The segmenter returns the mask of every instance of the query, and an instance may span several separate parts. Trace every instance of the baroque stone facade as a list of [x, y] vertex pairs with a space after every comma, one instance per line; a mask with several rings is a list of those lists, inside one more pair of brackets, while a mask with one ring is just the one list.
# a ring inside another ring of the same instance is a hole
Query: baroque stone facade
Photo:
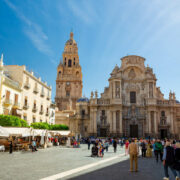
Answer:
[[73, 33], [71, 31], [70, 35], [70, 39], [66, 42], [63, 54], [62, 53], [63, 62], [60, 62], [60, 63], [57, 69], [56, 88], [56, 94], [55, 101], [59, 111], [66, 110], [76, 109], [76, 102], [82, 95], [82, 86], [83, 88], [82, 81], [82, 76], [81, 67], [79, 63], [78, 49], [77, 44], [73, 37]]
[[95, 92], [95, 98], [93, 92], [92, 92], [90, 101], [89, 105], [90, 109], [90, 129], [89, 134], [91, 135], [100, 136], [105, 137], [103, 136], [136, 137], [162, 137], [160, 138], [169, 137], [178, 137], [180, 133], [180, 104], [176, 100], [175, 93], [170, 92], [168, 101], [164, 97], [159, 87], [156, 86], [157, 79], [151, 67], [145, 67], [144, 63], [145, 59], [139, 56], [132, 55], [121, 58], [121, 68], [116, 65], [113, 70], [109, 79], [109, 86], [105, 88], [104, 92], [102, 93], [100, 98], [97, 97], [97, 92]]
[[145, 59], [139, 56], [132, 55], [121, 58], [121, 67], [115, 66], [109, 78], [109, 86], [105, 87], [104, 91], [98, 99], [98, 92], [92, 92], [90, 100], [86, 98], [80, 98], [76, 105], [76, 112], [68, 118], [68, 124], [73, 133], [80, 136], [92, 136], [105, 137], [109, 136], [124, 137], [159, 137], [157, 138], [173, 137], [180, 138], [180, 103], [176, 100], [175, 93], [169, 92], [169, 99], [165, 99], [159, 87], [155, 86], [157, 80], [152, 68], [144, 65]]
[[69, 126], [71, 131], [76, 137], [85, 136], [92, 136], [105, 137], [109, 136], [126, 137], [157, 137], [161, 138], [168, 137], [180, 137], [180, 103], [176, 100], [175, 93], [169, 92], [169, 99], [165, 99], [164, 96], [159, 87], [155, 86], [157, 80], [152, 68], [144, 65], [145, 60], [144, 58], [136, 55], [126, 56], [121, 59], [121, 67], [115, 66], [115, 67], [110, 75], [109, 82], [109, 86], [105, 88], [103, 92], [99, 98], [97, 92], [92, 92], [91, 95], [90, 100], [82, 96], [82, 78], [81, 67], [79, 64], [79, 59], [77, 45], [73, 38], [73, 33], [70, 33], [70, 39], [66, 43], [63, 55], [63, 62], [60, 63], [57, 70], [56, 89], [56, 103], [60, 111], [56, 111], [55, 124], [65, 124]]

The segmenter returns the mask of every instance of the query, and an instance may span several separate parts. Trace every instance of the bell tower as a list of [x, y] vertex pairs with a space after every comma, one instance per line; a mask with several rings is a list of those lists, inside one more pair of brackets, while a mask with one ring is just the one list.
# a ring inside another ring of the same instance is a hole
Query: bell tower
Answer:
[[70, 33], [70, 38], [65, 44], [64, 51], [62, 55], [63, 60], [60, 60], [60, 63], [57, 68], [56, 88], [56, 94], [55, 101], [59, 110], [59, 111], [66, 110], [75, 110], [76, 106], [76, 102], [81, 96], [82, 98], [82, 86], [83, 88], [82, 80], [82, 76], [81, 67], [79, 63], [78, 49], [76, 41], [75, 41], [73, 36], [73, 32]]

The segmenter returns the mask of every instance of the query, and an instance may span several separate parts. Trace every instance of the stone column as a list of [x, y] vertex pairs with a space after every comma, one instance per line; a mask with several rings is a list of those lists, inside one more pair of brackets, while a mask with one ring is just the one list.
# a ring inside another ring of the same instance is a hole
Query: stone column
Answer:
[[113, 98], [117, 97], [116, 96], [115, 92], [116, 93], [115, 81], [113, 81]]
[[154, 130], [156, 136], [158, 132], [157, 131], [157, 112], [155, 110], [154, 115]]
[[109, 112], [110, 116], [110, 122], [109, 120], [110, 126], [110, 134], [114, 133], [113, 132], [113, 112], [111, 111]]
[[120, 134], [122, 135], [123, 134], [123, 130], [122, 125], [123, 127], [122, 120], [122, 111], [120, 111], [120, 118], [119, 116], [120, 120]]
[[92, 134], [94, 130], [93, 128], [94, 126], [94, 121], [93, 112], [94, 111], [90, 110], [90, 134]]
[[170, 120], [171, 130], [171, 134], [174, 134], [174, 120], [173, 117], [174, 119], [173, 114], [173, 110], [170, 110]]
[[148, 124], [149, 128], [148, 126], [149, 131], [148, 132], [150, 136], [151, 132], [151, 114], [149, 110], [148, 112], [148, 121], [149, 123]]
[[116, 133], [116, 111], [113, 111], [113, 133]]
[[94, 129], [93, 133], [96, 134], [97, 134], [97, 110], [94, 110], [94, 114], [93, 112], [94, 118], [94, 123], [93, 126], [94, 124]]

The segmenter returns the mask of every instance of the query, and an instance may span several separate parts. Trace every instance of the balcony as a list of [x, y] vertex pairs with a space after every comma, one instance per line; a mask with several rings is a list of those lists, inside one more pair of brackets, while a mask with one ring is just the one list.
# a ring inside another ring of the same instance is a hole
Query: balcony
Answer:
[[5, 99], [4, 104], [6, 106], [12, 105], [12, 101], [9, 99]]
[[45, 96], [45, 93], [42, 91], [40, 96], [43, 97]]
[[42, 108], [39, 113], [42, 115], [44, 112], [44, 110]]
[[157, 105], [165, 106], [169, 106], [170, 105], [170, 101], [168, 100], [157, 100]]
[[32, 112], [36, 113], [38, 111], [37, 107], [34, 106], [32, 110]]
[[98, 99], [97, 102], [98, 105], [109, 105], [110, 104], [110, 100], [108, 99]]
[[46, 116], [49, 116], [49, 112], [46, 112]]
[[16, 102], [15, 102], [13, 106], [13, 108], [18, 109], [20, 108], [20, 103]]
[[35, 94], [39, 93], [39, 90], [36, 86], [33, 91]]
[[26, 110], [30, 107], [29, 106], [27, 102], [25, 105], [24, 103], [23, 109]]
[[47, 99], [48, 100], [50, 100], [50, 96], [48, 94]]
[[28, 82], [27, 81], [24, 85], [25, 90], [26, 89], [30, 89], [30, 83]]

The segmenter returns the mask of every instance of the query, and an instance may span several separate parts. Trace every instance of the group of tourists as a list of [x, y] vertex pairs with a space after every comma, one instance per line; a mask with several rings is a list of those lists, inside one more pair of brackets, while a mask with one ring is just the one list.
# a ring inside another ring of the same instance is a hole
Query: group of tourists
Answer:
[[[108, 149], [111, 144], [115, 153], [116, 153], [118, 144], [121, 148], [125, 147], [125, 155], [129, 155], [130, 157], [130, 172], [138, 172], [138, 157], [146, 158], [150, 158], [155, 157], [156, 164], [157, 163], [162, 162], [164, 169], [165, 177], [162, 179], [167, 180], [169, 180], [169, 175], [168, 170], [169, 168], [172, 172], [175, 178], [175, 180], [180, 180], [180, 142], [174, 140], [170, 140], [166, 139], [166, 140], [155, 139], [151, 140], [150, 138], [148, 139], [139, 139], [135, 138], [131, 139], [123, 139], [109, 138], [104, 140], [100, 139], [92, 139], [93, 140], [89, 139], [91, 138], [87, 139], [88, 149], [90, 149], [90, 145], [93, 144], [91, 155], [93, 157], [103, 157], [104, 155], [104, 151], [108, 152]], [[141, 151], [141, 157], [140, 155], [139, 157], [140, 153]], [[133, 167], [133, 163], [134, 165], [134, 170]]]
[[118, 140], [114, 138], [115, 139], [108, 139], [104, 140], [100, 139], [95, 139], [91, 141], [91, 139], [87, 139], [88, 149], [90, 149], [90, 145], [93, 144], [93, 146], [91, 150], [91, 154], [92, 152], [91, 156], [94, 157], [103, 157], [104, 155], [104, 151], [108, 152], [109, 146], [112, 145], [114, 150], [114, 153], [116, 153], [117, 149]]
[[171, 140], [162, 140], [162, 141], [158, 139], [156, 140], [147, 140], [143, 139], [139, 140], [135, 139], [130, 139], [132, 140], [127, 140], [125, 144], [125, 152], [128, 152], [130, 156], [130, 172], [133, 172], [133, 162], [135, 165], [135, 172], [138, 172], [138, 159], [139, 151], [141, 148], [142, 158], [148, 157], [152, 157], [153, 156], [152, 152], [154, 152], [154, 154], [157, 164], [159, 161], [163, 163], [165, 176], [163, 179], [165, 180], [169, 180], [169, 175], [168, 170], [169, 168], [172, 172], [175, 178], [175, 180], [180, 180], [180, 142]]

